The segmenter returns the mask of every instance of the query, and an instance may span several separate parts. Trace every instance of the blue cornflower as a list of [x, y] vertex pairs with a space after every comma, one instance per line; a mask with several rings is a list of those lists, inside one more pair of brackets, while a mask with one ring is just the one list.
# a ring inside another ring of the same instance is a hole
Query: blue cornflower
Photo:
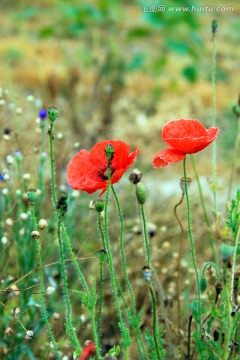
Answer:
[[45, 119], [47, 116], [47, 110], [43, 109], [42, 108], [39, 112], [39, 116], [41, 120], [45, 120]]

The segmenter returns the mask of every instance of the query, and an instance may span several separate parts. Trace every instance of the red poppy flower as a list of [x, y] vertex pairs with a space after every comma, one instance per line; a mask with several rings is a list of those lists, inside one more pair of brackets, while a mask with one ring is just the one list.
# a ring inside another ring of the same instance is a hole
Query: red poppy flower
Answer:
[[176, 162], [183, 160], [187, 154], [192, 154], [200, 151], [205, 148], [215, 140], [220, 130], [219, 128], [215, 127], [207, 129], [197, 120], [192, 120], [180, 119], [178, 120], [170, 121], [163, 126], [162, 133], [162, 137], [163, 141], [167, 143], [170, 147], [156, 154], [153, 158], [153, 165], [157, 168], [161, 167], [165, 167]]
[[83, 351], [78, 360], [87, 360], [91, 357], [90, 356], [95, 354], [95, 344], [92, 342], [88, 341], [88, 344], [84, 346]]
[[87, 150], [82, 150], [73, 157], [67, 169], [67, 176], [69, 184], [73, 187], [73, 189], [86, 191], [90, 194], [98, 190], [102, 190], [100, 196], [107, 190], [107, 178], [108, 160], [105, 152], [107, 145], [112, 145], [114, 150], [113, 157], [110, 164], [111, 174], [111, 184], [118, 182], [126, 171], [134, 162], [140, 151], [138, 148], [132, 153], [130, 153], [130, 147], [122, 141], [118, 140], [107, 140], [97, 143], [89, 153]]

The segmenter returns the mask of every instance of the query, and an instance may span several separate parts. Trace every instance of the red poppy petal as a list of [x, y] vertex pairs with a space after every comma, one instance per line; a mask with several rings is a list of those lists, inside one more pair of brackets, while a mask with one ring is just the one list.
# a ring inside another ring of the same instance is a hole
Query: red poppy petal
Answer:
[[152, 162], [155, 168], [165, 167], [182, 160], [185, 158], [186, 154], [179, 151], [175, 149], [169, 148], [161, 151], [154, 156]]
[[79, 190], [83, 190], [89, 193], [92, 193], [99, 189], [106, 188], [107, 182], [103, 180], [98, 176], [99, 170], [90, 162], [89, 157], [89, 152], [85, 150], [82, 150], [74, 156], [71, 160], [67, 170], [67, 178], [69, 183], [74, 189]]
[[187, 154], [195, 153], [200, 151], [207, 147], [209, 144], [215, 140], [220, 130], [219, 128], [211, 128], [207, 129], [197, 120], [189, 120], [181, 119], [168, 122], [163, 126], [162, 133], [162, 138], [167, 144], [176, 149]]

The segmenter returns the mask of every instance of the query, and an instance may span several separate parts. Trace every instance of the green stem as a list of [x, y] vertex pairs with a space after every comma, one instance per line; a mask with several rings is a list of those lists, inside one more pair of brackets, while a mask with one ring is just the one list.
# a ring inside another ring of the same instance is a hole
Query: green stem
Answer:
[[[216, 31], [213, 32], [212, 47], [212, 127], [216, 127], [217, 123], [216, 118]], [[213, 187], [214, 205], [215, 219], [217, 215], [217, 187], [218, 183], [217, 174], [217, 143], [218, 142], [214, 141], [212, 146], [212, 156], [213, 178]]]
[[55, 208], [56, 210], [57, 208], [57, 199], [55, 185], [55, 176], [54, 159], [54, 148], [53, 143], [54, 139], [53, 130], [54, 126], [53, 123], [50, 123], [49, 137], [50, 141], [50, 157], [51, 175], [51, 180], [52, 192], [53, 200]]
[[127, 274], [127, 265], [125, 256], [124, 252], [123, 243], [123, 226], [124, 228], [123, 221], [123, 217], [119, 201], [117, 195], [113, 186], [111, 186], [112, 190], [117, 206], [120, 223], [120, 250], [122, 261], [122, 265], [124, 274], [124, 278], [128, 288], [130, 295], [131, 302], [132, 308], [133, 313], [136, 315], [136, 308], [135, 301], [132, 288]]
[[104, 234], [101, 221], [101, 213], [98, 213], [98, 226], [101, 236], [102, 243], [103, 247], [104, 250], [106, 247], [105, 241]]
[[237, 119], [238, 124], [236, 140], [235, 141], [234, 152], [233, 156], [234, 156], [233, 160], [232, 167], [229, 184], [228, 192], [228, 196], [227, 200], [229, 200], [231, 199], [231, 195], [233, 183], [234, 181], [234, 176], [236, 172], [237, 164], [237, 162], [239, 158], [239, 151], [238, 151], [240, 143], [240, 117], [238, 114]]
[[157, 354], [157, 356], [158, 360], [162, 360], [164, 358], [162, 358], [159, 350], [158, 341], [158, 332], [157, 317], [156, 302], [152, 287], [152, 285], [148, 280], [148, 287], [150, 292], [152, 305], [153, 317], [153, 331], [155, 346]]
[[218, 282], [220, 282], [220, 277], [219, 270], [217, 266], [214, 262], [208, 261], [210, 262], [206, 262], [203, 267], [202, 270], [202, 275], [204, 278], [204, 274], [207, 267], [210, 266], [214, 267], [214, 268], [216, 272], [217, 283]]
[[[61, 214], [59, 214], [58, 227], [57, 231], [59, 244], [60, 256], [60, 260], [61, 270], [63, 282], [64, 296], [65, 296], [67, 313], [66, 314], [67, 328], [66, 330], [69, 340], [71, 340], [79, 353], [80, 353], [82, 349], [81, 348], [78, 341], [77, 337], [76, 332], [73, 326], [71, 316], [71, 306], [67, 282], [67, 276], [65, 266], [65, 260], [64, 262], [65, 257], [64, 250], [64, 246], [62, 242], [61, 227]], [[70, 333], [68, 332], [70, 329]]]
[[[37, 239], [36, 242], [36, 258], [38, 261], [39, 277], [40, 287], [40, 291], [41, 311], [42, 315], [48, 331], [49, 336], [51, 340], [56, 357], [59, 360], [61, 360], [60, 354], [59, 354], [56, 342], [48, 319], [47, 310], [45, 303], [44, 294], [45, 290], [44, 285], [44, 276], [43, 271], [42, 254], [41, 247], [39, 239]], [[33, 227], [33, 229], [37, 231], [37, 225], [35, 213], [34, 204], [31, 204], [31, 212]]]
[[227, 328], [225, 334], [224, 348], [223, 353], [222, 360], [227, 360], [229, 357], [229, 346], [231, 333], [232, 323], [232, 318], [231, 313], [232, 309], [230, 300], [229, 287], [226, 280], [226, 276], [225, 278], [225, 282], [224, 286], [225, 292], [226, 310], [227, 314]]
[[105, 204], [104, 211], [104, 217], [105, 237], [105, 241], [107, 253], [107, 257], [108, 263], [111, 282], [113, 294], [114, 296], [116, 306], [119, 319], [119, 325], [121, 332], [123, 340], [124, 345], [123, 345], [125, 352], [125, 359], [128, 359], [128, 349], [129, 345], [125, 343], [124, 338], [127, 331], [127, 330], [124, 325], [120, 306], [116, 287], [116, 277], [113, 264], [112, 257], [109, 240], [108, 229], [108, 218], [107, 214], [109, 198], [110, 188], [111, 184], [110, 183], [111, 176], [110, 161], [108, 161], [108, 184], [106, 194]]
[[212, 249], [214, 260], [215, 263], [218, 264], [218, 255], [217, 253], [215, 244], [214, 239], [211, 232], [211, 225], [207, 211], [205, 202], [204, 198], [201, 184], [195, 161], [195, 159], [193, 155], [189, 156], [191, 157], [192, 164], [195, 176], [197, 181], [199, 194], [200, 200], [201, 205], [203, 210], [204, 215], [206, 224], [207, 224], [210, 242], [210, 245]]
[[[133, 291], [130, 282], [129, 278], [127, 274], [127, 266], [125, 254], [124, 252], [123, 241], [124, 222], [123, 215], [121, 209], [119, 200], [114, 188], [113, 185], [111, 187], [117, 206], [120, 223], [120, 250], [122, 261], [122, 265], [124, 274], [124, 278], [127, 285], [130, 296], [132, 309], [133, 313], [133, 316], [137, 316], [137, 312], [136, 307]], [[148, 354], [147, 353], [143, 342], [141, 336], [139, 329], [135, 329], [134, 332], [139, 353], [141, 354], [141, 351], [139, 345], [139, 341], [140, 343], [143, 351], [144, 351], [146, 358], [148, 358]]]
[[191, 213], [189, 196], [188, 191], [187, 181], [186, 162], [186, 156], [183, 161], [183, 167], [185, 183], [185, 190], [187, 209], [188, 230], [189, 235], [191, 251], [192, 260], [195, 271], [196, 280], [197, 286], [197, 296], [198, 316], [198, 320], [199, 330], [200, 332], [202, 328], [201, 313], [201, 308], [200, 287], [200, 283], [198, 271], [196, 261], [195, 249], [193, 236], [191, 228]]
[[234, 283], [235, 268], [236, 266], [237, 252], [239, 243], [240, 233], [240, 226], [239, 224], [234, 241], [235, 245], [234, 250], [232, 263], [231, 276], [231, 286], [230, 297], [230, 301], [233, 302]]
[[[62, 242], [61, 235], [62, 237], [61, 231], [61, 227], [66, 239], [66, 232], [65, 227], [62, 223], [62, 216], [61, 212], [57, 209], [57, 199], [55, 185], [55, 180], [54, 157], [54, 150], [53, 139], [54, 141], [53, 132], [53, 123], [50, 123], [50, 129], [49, 133], [50, 143], [50, 155], [51, 173], [52, 193], [55, 210], [57, 214], [58, 218], [58, 222], [57, 231], [58, 239], [60, 254], [60, 260], [64, 291], [65, 298], [67, 310], [66, 318], [67, 322], [67, 333], [70, 341], [72, 340], [79, 354], [82, 350], [77, 338], [76, 333], [72, 324], [71, 313], [71, 306], [68, 289], [67, 282], [67, 278], [65, 265], [65, 261], [64, 246]], [[68, 330], [70, 330], [70, 334], [69, 335]], [[73, 257], [74, 261], [75, 259], [74, 255]]]
[[143, 228], [144, 243], [145, 245], [146, 258], [147, 266], [151, 268], [151, 261], [150, 246], [148, 237], [146, 221], [145, 213], [143, 204], [140, 204], [141, 212], [141, 216]]
[[97, 321], [97, 325], [99, 341], [99, 346], [101, 342], [101, 319], [102, 315], [103, 299], [103, 261], [100, 261], [99, 276], [99, 308]]

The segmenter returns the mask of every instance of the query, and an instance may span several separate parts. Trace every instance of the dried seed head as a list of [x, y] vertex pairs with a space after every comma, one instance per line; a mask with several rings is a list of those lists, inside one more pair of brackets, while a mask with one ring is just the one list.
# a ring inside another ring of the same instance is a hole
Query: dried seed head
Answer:
[[141, 171], [137, 169], [134, 169], [130, 175], [129, 174], [129, 178], [130, 182], [131, 182], [136, 185], [138, 183], [141, 181], [142, 175]]
[[47, 295], [50, 295], [55, 292], [56, 288], [52, 286], [49, 286], [46, 290]]
[[25, 340], [30, 341], [34, 339], [34, 336], [33, 331], [29, 330], [26, 331]]
[[10, 327], [8, 327], [5, 331], [5, 337], [8, 337], [13, 335], [13, 329]]
[[147, 282], [149, 282], [151, 279], [152, 272], [149, 266], [144, 266], [142, 270], [143, 272], [144, 277]]
[[186, 187], [187, 185], [187, 189], [189, 189], [190, 185], [191, 185], [192, 179], [189, 177], [186, 178], [186, 186], [185, 185], [185, 177], [181, 177], [180, 182], [180, 187], [182, 191], [182, 193], [184, 196], [186, 191]]
[[56, 312], [53, 314], [54, 320], [58, 321], [57, 320], [60, 318], [60, 314]]
[[35, 239], [39, 239], [40, 238], [40, 234], [39, 231], [34, 230], [34, 231], [31, 232], [31, 238], [35, 240]]
[[46, 228], [48, 225], [47, 221], [44, 219], [40, 219], [38, 223], [38, 227], [42, 230]]
[[15, 307], [17, 308], [13, 308], [11, 311], [11, 315], [14, 316], [18, 316], [16, 315], [20, 314], [21, 310], [20, 311], [20, 307]]
[[140, 205], [141, 205], [145, 204], [147, 197], [147, 190], [144, 184], [140, 182], [136, 185], [136, 193], [137, 199]]

